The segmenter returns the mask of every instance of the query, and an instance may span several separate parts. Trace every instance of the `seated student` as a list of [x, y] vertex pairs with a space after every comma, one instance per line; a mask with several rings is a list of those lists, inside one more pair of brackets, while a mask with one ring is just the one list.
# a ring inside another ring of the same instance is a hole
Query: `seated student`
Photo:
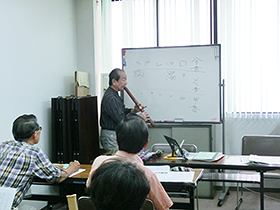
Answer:
[[32, 114], [28, 115], [23, 115], [18, 117], [13, 123], [12, 132], [15, 140], [6, 141], [0, 144], [0, 186], [4, 187], [17, 188], [17, 190], [13, 204], [13, 209], [36, 209], [31, 207], [30, 208], [20, 204], [25, 194], [31, 186], [33, 178], [36, 176], [51, 182], [62, 182], [71, 174], [80, 168], [80, 164], [78, 161], [70, 162], [69, 167], [63, 170], [53, 166], [49, 159], [43, 152], [43, 151], [34, 145], [38, 143], [40, 138], [40, 134], [42, 129], [37, 122], [36, 116]]
[[173, 204], [172, 200], [168, 196], [163, 187], [157, 178], [156, 174], [150, 169], [144, 165], [142, 160], [138, 155], [142, 148], [147, 146], [148, 142], [148, 128], [144, 120], [140, 116], [136, 114], [131, 113], [126, 115], [123, 121], [116, 127], [116, 131], [117, 141], [119, 147], [119, 151], [115, 155], [111, 156], [107, 156], [103, 155], [96, 158], [92, 165], [91, 171], [87, 180], [87, 187], [89, 187], [91, 182], [91, 178], [98, 167], [105, 161], [113, 159], [120, 159], [126, 161], [131, 162], [137, 165], [137, 167], [143, 170], [149, 182], [151, 189], [147, 197], [152, 200], [157, 210], [165, 210], [170, 208]]
[[137, 210], [141, 209], [150, 190], [149, 183], [143, 171], [137, 168], [137, 166], [129, 162], [117, 160], [113, 161], [106, 162], [99, 167], [95, 172], [92, 177], [90, 186], [88, 190], [94, 205], [95, 210], [110, 210], [114, 209], [121, 210]]

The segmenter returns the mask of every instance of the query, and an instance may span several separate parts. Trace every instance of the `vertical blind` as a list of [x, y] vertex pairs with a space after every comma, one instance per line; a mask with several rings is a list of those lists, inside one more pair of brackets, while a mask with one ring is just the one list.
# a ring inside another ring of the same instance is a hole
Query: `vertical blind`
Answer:
[[221, 0], [218, 2], [219, 8], [218, 21], [219, 37], [219, 41], [222, 45], [222, 50], [223, 54], [222, 61], [222, 65], [226, 86], [226, 111], [237, 115], [244, 114], [248, 115], [257, 114], [265, 115], [272, 114], [278, 114], [280, 110], [279, 91], [280, 91], [279, 46], [279, 0], [273, 0], [268, 1], [262, 0], [247, 1], [241, 0]]
[[[278, 95], [280, 90], [279, 47], [279, 26], [280, 18], [279, 11], [280, 9], [278, 0], [250, 0], [218, 0], [218, 42], [222, 47], [222, 76], [225, 80], [225, 112], [237, 115], [244, 114], [278, 114], [280, 109], [280, 98]], [[110, 40], [104, 39], [104, 56], [111, 59], [102, 59], [106, 62], [111, 62], [114, 67], [121, 66], [121, 48], [148, 47], [156, 47], [158, 34], [159, 46], [166, 46], [199, 45], [210, 44], [210, 0], [162, 0], [158, 1], [159, 14], [158, 15], [158, 32], [156, 25], [156, 0], [122, 0], [122, 1], [106, 3], [103, 4], [103, 25], [111, 34]]]

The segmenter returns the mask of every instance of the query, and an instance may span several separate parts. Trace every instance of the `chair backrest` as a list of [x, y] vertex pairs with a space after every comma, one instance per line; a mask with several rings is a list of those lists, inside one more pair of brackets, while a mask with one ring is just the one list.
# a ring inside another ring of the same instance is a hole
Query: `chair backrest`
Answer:
[[[172, 151], [170, 145], [167, 143], [156, 143], [151, 146], [151, 151], [156, 152], [154, 151], [160, 150], [164, 152], [165, 153], [171, 153]], [[187, 150], [189, 152], [197, 152], [197, 146], [194, 144], [183, 144], [183, 148]]]
[[151, 199], [146, 199], [144, 204], [142, 208], [140, 209], [143, 210], [155, 210], [155, 207], [153, 201], [149, 200]]
[[254, 155], [273, 156], [279, 156], [280, 154], [280, 135], [244, 135], [242, 138], [242, 154], [245, 155], [256, 154]]
[[78, 206], [79, 210], [94, 210], [94, 206], [89, 196], [81, 196], [80, 198], [79, 196], [78, 202]]
[[66, 195], [68, 205], [68, 209], [71, 210], [78, 210], [77, 199], [77, 198], [76, 194], [71, 194], [73, 195]]
[[[81, 210], [94, 210], [94, 206], [89, 196], [81, 196], [80, 198], [79, 196], [78, 203], [78, 209]], [[142, 208], [140, 209], [143, 210], [155, 210], [154, 204], [150, 199], [146, 199], [144, 204]]]

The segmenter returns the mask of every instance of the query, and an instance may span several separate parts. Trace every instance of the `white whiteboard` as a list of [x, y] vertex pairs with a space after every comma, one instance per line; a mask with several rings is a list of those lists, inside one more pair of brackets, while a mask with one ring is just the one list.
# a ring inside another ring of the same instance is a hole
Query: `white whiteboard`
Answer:
[[[221, 62], [220, 55], [221, 50], [220, 45], [205, 45], [201, 46], [171, 47], [149, 48], [126, 48], [122, 49], [122, 58], [123, 68], [126, 73], [128, 82], [127, 87], [140, 104], [147, 106], [145, 109], [153, 121], [158, 122], [190, 122], [217, 123], [221, 123], [221, 73], [220, 66]], [[133, 107], [133, 102], [125, 92], [124, 94], [124, 102], [127, 107]]]

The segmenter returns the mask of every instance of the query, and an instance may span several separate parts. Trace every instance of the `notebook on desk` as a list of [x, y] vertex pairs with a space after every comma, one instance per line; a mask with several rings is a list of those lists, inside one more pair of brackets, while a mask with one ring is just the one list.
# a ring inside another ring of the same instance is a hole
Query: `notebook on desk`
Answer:
[[191, 160], [204, 161], [208, 162], [212, 162], [216, 161], [220, 159], [225, 156], [222, 153], [218, 152], [199, 152], [192, 158], [191, 159]]

